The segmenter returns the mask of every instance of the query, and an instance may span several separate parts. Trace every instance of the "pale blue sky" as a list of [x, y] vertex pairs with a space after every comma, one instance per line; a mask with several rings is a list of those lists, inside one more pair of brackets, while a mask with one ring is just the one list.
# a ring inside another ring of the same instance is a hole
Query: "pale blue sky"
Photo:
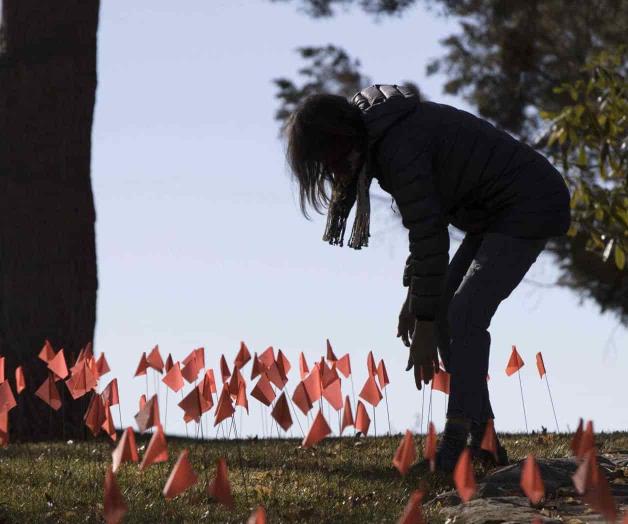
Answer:
[[[130, 425], [146, 382], [132, 377], [141, 353], [156, 345], [179, 360], [198, 345], [206, 348], [209, 365], [216, 367], [222, 352], [231, 363], [241, 339], [255, 352], [272, 345], [283, 350], [296, 366], [298, 351], [304, 351], [310, 362], [323, 353], [327, 336], [339, 354], [352, 354], [356, 394], [366, 376], [365, 361], [368, 350], [385, 359], [391, 380], [388, 395], [393, 432], [414, 428], [421, 398], [405, 368], [407, 350], [395, 336], [398, 313], [405, 291], [400, 282], [408, 249], [406, 229], [393, 227], [389, 211], [382, 207], [374, 214], [370, 246], [360, 252], [323, 243], [324, 216], [308, 222], [300, 214], [273, 116], [277, 106], [272, 78], [295, 75], [302, 63], [294, 49], [301, 45], [339, 44], [361, 60], [364, 72], [377, 84], [414, 80], [429, 98], [475, 112], [463, 100], [441, 94], [444, 76], [425, 77], [425, 63], [443, 51], [438, 41], [457, 26], [416, 6], [401, 19], [384, 19], [378, 24], [355, 9], [330, 20], [313, 20], [297, 12], [293, 5], [256, 0], [166, 2], [162, 0], [102, 1], [98, 39], [98, 80], [93, 137], [92, 175], [95, 198], [99, 288], [95, 347], [106, 354], [121, 387], [123, 425]], [[597, 306], [564, 290], [542, 289], [523, 283], [499, 307], [491, 325], [491, 391], [498, 430], [520, 430], [524, 427], [518, 380], [503, 373], [513, 343], [527, 362], [521, 374], [530, 428], [554, 427], [546, 389], [537, 376], [533, 357], [538, 350], [544, 353], [561, 428], [574, 428], [579, 416], [593, 419], [597, 429], [627, 429], [628, 421], [625, 380], [628, 361], [626, 329], [616, 330], [614, 351], [602, 351], [616, 319], [600, 315]], [[549, 283], [557, 276], [550, 253], [543, 253], [526, 276]], [[167, 431], [184, 432], [180, 411], [170, 398]], [[251, 416], [244, 420], [244, 433], [260, 430], [259, 404], [253, 398]], [[434, 421], [441, 430], [445, 406], [444, 394], [434, 392]], [[385, 427], [386, 414], [383, 402], [376, 410], [378, 433]], [[290, 394], [298, 381], [297, 373], [291, 371]], [[452, 235], [450, 257], [459, 244]]]

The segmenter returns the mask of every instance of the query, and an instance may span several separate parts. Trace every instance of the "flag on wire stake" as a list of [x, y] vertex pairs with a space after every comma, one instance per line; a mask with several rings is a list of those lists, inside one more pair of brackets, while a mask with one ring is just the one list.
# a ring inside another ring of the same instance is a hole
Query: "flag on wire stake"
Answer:
[[554, 405], [548, 380], [547, 373], [544, 362], [541, 352], [536, 353], [536, 362], [539, 375], [541, 379], [545, 376], [546, 385], [547, 387], [550, 400], [556, 425], [557, 433], [560, 432]]
[[516, 346], [512, 344], [512, 349], [510, 357], [505, 371], [508, 376], [510, 376], [516, 372], [517, 372], [519, 379], [520, 388], [522, 403], [524, 418], [526, 429], [526, 433], [528, 433], [527, 419], [524, 400], [520, 370], [524, 365], [524, 363], [521, 357], [517, 351]]

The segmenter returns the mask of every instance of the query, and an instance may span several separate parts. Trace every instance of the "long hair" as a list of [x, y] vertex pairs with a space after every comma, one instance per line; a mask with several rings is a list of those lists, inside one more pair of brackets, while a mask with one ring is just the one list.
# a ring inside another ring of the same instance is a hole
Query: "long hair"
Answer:
[[360, 109], [352, 104], [343, 96], [323, 93], [308, 96], [302, 100], [288, 118], [284, 132], [287, 137], [286, 159], [294, 179], [298, 183], [301, 213], [309, 219], [306, 207], [308, 203], [320, 214], [330, 204], [330, 196], [327, 191], [327, 186], [333, 184], [333, 174], [330, 166], [356, 146], [364, 151], [367, 146], [367, 133]]

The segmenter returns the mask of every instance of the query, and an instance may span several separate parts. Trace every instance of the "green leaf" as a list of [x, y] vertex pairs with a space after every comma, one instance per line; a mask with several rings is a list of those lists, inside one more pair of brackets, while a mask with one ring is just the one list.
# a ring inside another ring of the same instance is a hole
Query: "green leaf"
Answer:
[[577, 161], [577, 165], [584, 167], [586, 167], [587, 163], [587, 159], [585, 149], [583, 145], [581, 145], [579, 149], [579, 151]]
[[625, 265], [625, 255], [622, 249], [619, 245], [615, 245], [614, 255], [616, 266], [617, 266], [619, 270], [623, 270]]

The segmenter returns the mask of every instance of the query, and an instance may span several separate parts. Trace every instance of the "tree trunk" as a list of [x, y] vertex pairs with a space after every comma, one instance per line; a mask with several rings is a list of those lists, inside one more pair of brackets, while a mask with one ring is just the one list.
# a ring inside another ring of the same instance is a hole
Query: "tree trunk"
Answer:
[[27, 388], [17, 397], [18, 407], [10, 412], [11, 439], [77, 438], [84, 435], [82, 419], [88, 398], [72, 401], [64, 382], [57, 382], [64, 406], [56, 412], [33, 394], [47, 377], [46, 365], [37, 356], [45, 340], [49, 339], [55, 349], [64, 348], [70, 365], [80, 349], [93, 339], [97, 283], [94, 221], [95, 213], [90, 177], [91, 135], [96, 85], [96, 52], [99, 0], [3, 0], [0, 51], [0, 355], [6, 356], [7, 376], [14, 390], [13, 370], [19, 365], [24, 366]]

